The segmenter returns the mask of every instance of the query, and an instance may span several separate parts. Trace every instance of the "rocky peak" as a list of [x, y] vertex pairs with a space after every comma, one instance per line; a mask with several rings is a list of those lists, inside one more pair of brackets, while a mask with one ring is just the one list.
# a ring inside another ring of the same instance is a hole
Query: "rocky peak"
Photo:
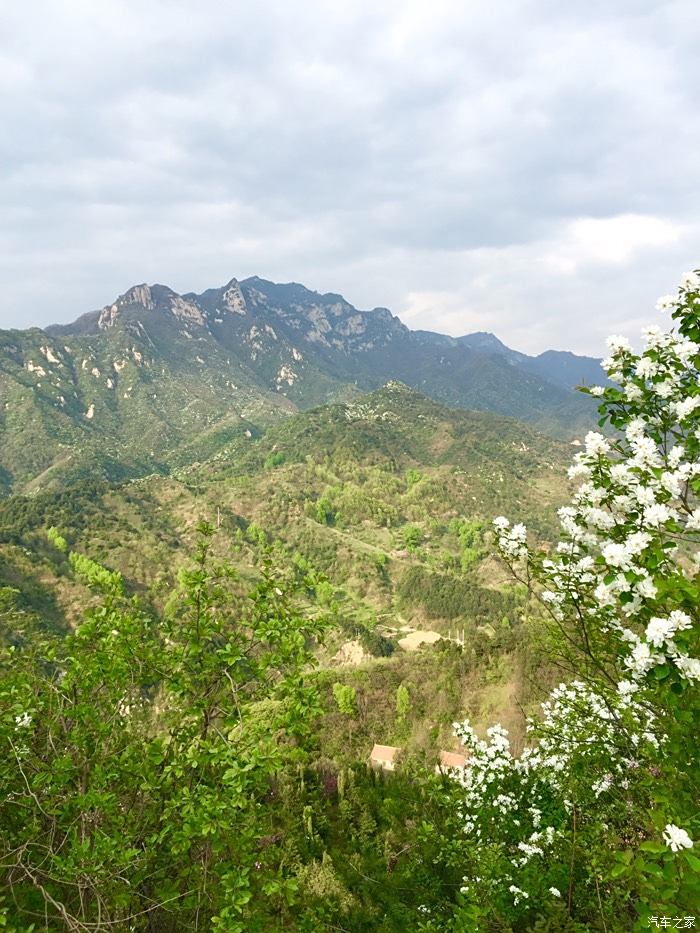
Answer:
[[100, 329], [106, 329], [115, 325], [119, 317], [119, 306], [115, 303], [110, 306], [107, 306], [100, 312], [97, 324]]
[[247, 312], [246, 301], [238, 281], [234, 278], [225, 286], [221, 300], [223, 305], [223, 309], [236, 314], [245, 315]]
[[146, 284], [141, 284], [132, 287], [117, 299], [116, 306], [121, 307], [133, 304], [139, 305], [148, 310], [153, 310], [154, 306], [153, 294], [150, 286]]
[[117, 323], [122, 308], [132, 305], [139, 305], [150, 311], [155, 307], [150, 286], [144, 283], [134, 286], [118, 297], [114, 303], [103, 308], [98, 319], [98, 328], [105, 329], [113, 326]]
[[176, 294], [169, 296], [169, 309], [173, 316], [186, 323], [195, 324], [202, 326], [205, 324], [205, 318], [201, 309], [196, 303], [186, 299]]
[[132, 287], [119, 297], [113, 304], [105, 306], [99, 314], [97, 324], [99, 329], [114, 327], [119, 320], [124, 309], [135, 307], [149, 312], [160, 311], [171, 314], [179, 320], [191, 324], [204, 325], [205, 319], [202, 310], [190, 296], [184, 297], [175, 292], [167, 286], [141, 284]]

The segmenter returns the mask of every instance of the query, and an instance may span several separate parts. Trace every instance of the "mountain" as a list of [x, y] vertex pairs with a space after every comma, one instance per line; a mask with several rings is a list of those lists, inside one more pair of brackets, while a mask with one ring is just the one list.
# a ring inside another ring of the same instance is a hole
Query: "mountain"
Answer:
[[584, 430], [595, 415], [589, 399], [576, 395], [571, 388], [582, 375], [587, 378], [595, 361], [554, 352], [532, 358], [508, 349], [491, 335], [477, 334], [456, 339], [424, 331], [411, 331], [384, 307], [361, 312], [336, 293], [320, 294], [297, 284], [277, 284], [255, 277], [204, 292], [180, 295], [164, 285], [137, 285], [102, 309], [84, 315], [71, 324], [24, 331], [0, 331], [0, 492], [29, 491], [89, 475], [114, 480], [169, 470], [180, 464], [207, 458], [233, 438], [255, 434], [263, 426], [319, 404], [347, 400], [396, 379], [447, 405], [516, 417], [562, 438]]
[[601, 366], [601, 359], [577, 355], [567, 351], [548, 350], [534, 357], [510, 349], [491, 333], [479, 332], [456, 338], [459, 344], [477, 351], [502, 356], [510, 363], [537, 375], [549, 382], [568, 390], [579, 385], [595, 385], [608, 383], [607, 377]]
[[522, 364], [526, 368], [551, 382], [567, 388], [578, 385], [605, 385], [610, 382], [601, 367], [601, 359], [576, 355], [567, 351], [556, 351], [548, 350], [535, 357], [526, 357]]

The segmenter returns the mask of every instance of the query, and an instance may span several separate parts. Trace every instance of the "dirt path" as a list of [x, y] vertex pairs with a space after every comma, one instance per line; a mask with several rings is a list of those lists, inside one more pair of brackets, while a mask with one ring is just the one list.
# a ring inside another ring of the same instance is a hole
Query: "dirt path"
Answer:
[[433, 644], [445, 637], [433, 630], [416, 630], [407, 635], [399, 640], [399, 644], [404, 650], [413, 651], [417, 650], [425, 644]]

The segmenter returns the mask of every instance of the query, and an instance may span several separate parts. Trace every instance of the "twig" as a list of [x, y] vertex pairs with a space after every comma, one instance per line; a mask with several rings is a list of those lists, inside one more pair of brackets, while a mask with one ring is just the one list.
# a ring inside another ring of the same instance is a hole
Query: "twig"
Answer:
[[596, 887], [597, 895], [600, 911], [601, 918], [603, 926], [604, 933], [607, 933], [607, 928], [603, 912], [602, 904], [600, 895], [599, 884], [597, 876], [594, 876]]
[[569, 916], [571, 916], [572, 906], [573, 880], [573, 874], [576, 834], [576, 815], [575, 804], [573, 807], [573, 827], [571, 853], [570, 866], [570, 874], [568, 892], [568, 910]]

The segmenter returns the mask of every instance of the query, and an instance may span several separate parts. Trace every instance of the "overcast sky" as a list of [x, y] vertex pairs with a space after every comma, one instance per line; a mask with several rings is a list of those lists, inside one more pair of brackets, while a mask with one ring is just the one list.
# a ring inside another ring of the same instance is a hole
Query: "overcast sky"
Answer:
[[358, 307], [388, 306], [409, 325], [455, 334], [491, 330], [515, 348], [531, 352], [551, 347], [601, 354], [610, 331], [633, 336], [652, 319], [657, 295], [671, 291], [683, 272], [700, 264], [700, 3], [696, 0], [585, 0], [494, 0], [390, 0], [217, 2], [213, 0], [35, 0], [2, 4], [0, 15], [0, 327], [22, 327], [68, 321], [146, 280], [195, 291], [254, 274], [277, 281], [298, 281], [318, 291], [338, 291]]

